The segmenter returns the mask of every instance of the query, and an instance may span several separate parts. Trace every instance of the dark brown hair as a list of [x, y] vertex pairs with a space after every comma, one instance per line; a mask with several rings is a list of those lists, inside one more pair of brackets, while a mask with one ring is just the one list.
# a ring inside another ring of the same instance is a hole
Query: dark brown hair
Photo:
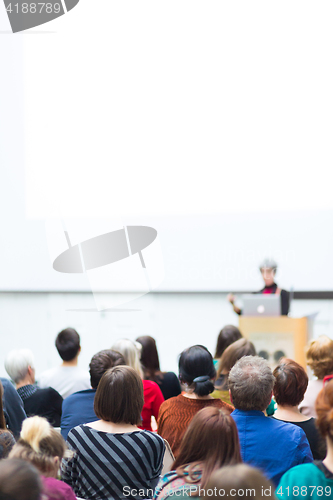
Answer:
[[203, 474], [200, 487], [204, 487], [212, 472], [217, 469], [225, 465], [240, 463], [241, 459], [239, 439], [236, 425], [232, 417], [221, 409], [214, 407], [206, 407], [199, 411], [193, 418], [183, 438], [178, 455], [174, 463], [172, 468], [176, 470], [179, 475], [183, 475], [184, 469], [187, 465], [191, 464], [189, 475], [191, 471], [197, 464], [202, 463]]
[[274, 396], [277, 404], [283, 406], [298, 406], [304, 398], [304, 395], [308, 385], [308, 377], [303, 367], [296, 362], [290, 359], [282, 358], [273, 372], [275, 379], [273, 390]]
[[231, 369], [240, 358], [250, 355], [255, 356], [256, 354], [256, 350], [252, 342], [245, 338], [241, 338], [228, 346], [225, 350], [219, 362], [217, 372], [217, 379], [222, 372], [229, 373]]
[[125, 360], [122, 354], [116, 351], [110, 350], [102, 350], [97, 353], [93, 356], [89, 365], [90, 379], [92, 388], [96, 389], [105, 371], [115, 366], [124, 365], [126, 364]]
[[1, 430], [5, 430], [7, 429], [6, 422], [3, 410], [3, 400], [4, 390], [2, 384], [0, 380], [0, 428]]
[[23, 460], [15, 459], [7, 459], [0, 462], [0, 500], [40, 500], [42, 491], [42, 483], [38, 472], [32, 464]]
[[55, 343], [57, 349], [59, 354], [63, 361], [70, 361], [74, 359], [77, 355], [79, 351], [80, 347], [80, 336], [74, 328], [66, 328], [60, 332], [57, 336]]
[[236, 326], [232, 325], [227, 325], [222, 328], [219, 334], [217, 340], [215, 355], [215, 359], [220, 358], [227, 347], [234, 342], [242, 338], [242, 335], [240, 331]]
[[141, 421], [141, 414], [144, 402], [143, 393], [143, 386], [141, 378], [134, 369], [128, 366], [117, 366], [106, 371], [99, 382], [94, 401], [94, 410], [97, 417], [103, 420], [115, 423], [124, 423], [134, 425], [140, 425]]
[[319, 337], [315, 340], [311, 342], [307, 349], [306, 354], [307, 363], [313, 371], [315, 376], [321, 380], [328, 375], [333, 374], [333, 340], [328, 337], [323, 335]]
[[324, 387], [320, 392], [317, 397], [315, 405], [317, 416], [316, 424], [320, 431], [323, 436], [328, 438], [333, 442], [333, 380], [330, 380]]
[[141, 336], [136, 339], [142, 346], [141, 352], [141, 356], [140, 360], [143, 368], [144, 375], [144, 379], [154, 381], [160, 384], [163, 378], [163, 374], [160, 369], [160, 366], [158, 353], [155, 339], [150, 336]]

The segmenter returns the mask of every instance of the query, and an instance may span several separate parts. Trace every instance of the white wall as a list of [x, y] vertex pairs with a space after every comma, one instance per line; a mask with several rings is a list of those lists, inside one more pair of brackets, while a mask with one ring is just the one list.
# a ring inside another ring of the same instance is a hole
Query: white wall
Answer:
[[[60, 330], [68, 326], [76, 328], [81, 335], [82, 351], [80, 358], [80, 366], [87, 368], [92, 355], [102, 349], [110, 347], [117, 338], [126, 337], [133, 339], [140, 335], [151, 335], [157, 339], [162, 369], [177, 371], [177, 357], [182, 350], [192, 344], [200, 343], [208, 347], [213, 354], [217, 335], [222, 326], [229, 323], [237, 324], [238, 319], [227, 302], [225, 294], [202, 293], [186, 294], [149, 294], [130, 304], [131, 308], [136, 310], [120, 312], [74, 312], [67, 309], [88, 308], [93, 307], [93, 299], [90, 294], [24, 293], [0, 293], [0, 333], [1, 337], [0, 366], [0, 376], [7, 376], [4, 367], [4, 357], [11, 349], [29, 347], [34, 351], [37, 375], [48, 368], [61, 362], [54, 345], [55, 336]], [[333, 338], [333, 300], [294, 300], [292, 307], [292, 316], [302, 316], [320, 310], [314, 326], [314, 335], [327, 334]]]

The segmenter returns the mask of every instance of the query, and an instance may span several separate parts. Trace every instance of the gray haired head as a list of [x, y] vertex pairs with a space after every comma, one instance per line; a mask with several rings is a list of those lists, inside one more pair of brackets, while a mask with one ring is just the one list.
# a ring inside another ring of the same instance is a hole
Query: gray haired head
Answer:
[[25, 378], [28, 372], [28, 368], [30, 367], [34, 370], [34, 357], [32, 351], [29, 349], [20, 349], [18, 350], [13, 350], [8, 353], [5, 359], [5, 368], [9, 376], [16, 384]]
[[264, 411], [268, 406], [270, 402], [275, 379], [271, 370], [266, 360], [258, 356], [244, 356], [233, 367], [230, 372], [228, 381], [233, 403], [236, 409], [247, 411], [248, 410], [255, 410]]
[[270, 258], [265, 258], [261, 263], [259, 267], [260, 271], [263, 269], [271, 269], [276, 272], [278, 266], [275, 260]]

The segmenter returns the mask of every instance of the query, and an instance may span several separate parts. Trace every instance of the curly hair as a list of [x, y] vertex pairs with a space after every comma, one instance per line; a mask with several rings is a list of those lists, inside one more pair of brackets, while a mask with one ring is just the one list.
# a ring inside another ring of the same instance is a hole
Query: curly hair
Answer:
[[327, 375], [333, 374], [333, 340], [328, 337], [323, 335], [319, 337], [315, 340], [310, 343], [307, 349], [306, 354], [307, 363], [309, 367], [313, 370], [315, 376], [321, 380]]

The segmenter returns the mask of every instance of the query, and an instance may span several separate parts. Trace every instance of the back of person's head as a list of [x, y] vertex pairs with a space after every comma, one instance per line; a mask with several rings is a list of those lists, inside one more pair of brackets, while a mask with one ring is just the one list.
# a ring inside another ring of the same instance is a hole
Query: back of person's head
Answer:
[[94, 409], [96, 416], [100, 419], [114, 423], [121, 423], [135, 425], [141, 425], [141, 414], [144, 402], [142, 379], [134, 369], [128, 366], [117, 366], [107, 370], [103, 375], [98, 385], [94, 401]]
[[17, 350], [13, 350], [8, 353], [5, 359], [5, 368], [9, 376], [16, 384], [23, 380], [26, 376], [28, 372], [29, 367], [34, 368], [34, 357], [32, 351], [29, 349], [19, 349]]
[[303, 367], [293, 360], [285, 358], [281, 358], [278, 365], [274, 370], [273, 373], [275, 380], [273, 391], [276, 403], [282, 406], [298, 406], [304, 398], [304, 395], [308, 385], [308, 377]]
[[271, 400], [272, 391], [275, 379], [269, 366], [266, 360], [258, 356], [244, 356], [234, 365], [229, 374], [228, 382], [233, 404], [236, 409], [247, 411], [248, 410], [255, 410], [264, 411], [268, 406]]
[[227, 347], [234, 342], [242, 338], [242, 335], [240, 331], [236, 326], [232, 325], [227, 325], [223, 327], [218, 336], [215, 354], [216, 359], [220, 358]]
[[254, 346], [252, 342], [245, 338], [241, 338], [233, 343], [227, 347], [219, 361], [217, 372], [217, 378], [221, 373], [228, 374], [237, 361], [244, 356], [254, 356], [257, 354]]
[[176, 469], [180, 475], [185, 466], [189, 464], [195, 465], [202, 462], [203, 472], [201, 486], [204, 486], [207, 480], [213, 471], [224, 465], [240, 463], [241, 459], [239, 439], [236, 425], [232, 417], [221, 409], [212, 406], [201, 409], [192, 419], [183, 438], [178, 455], [173, 465], [173, 469]]
[[179, 360], [179, 376], [181, 383], [186, 383], [189, 387], [189, 389], [193, 389], [193, 392], [199, 396], [199, 397], [207, 395], [214, 391], [214, 385], [212, 381], [216, 375], [212, 355], [203, 345], [195, 345], [184, 350], [181, 354]]
[[66, 444], [61, 434], [54, 429], [44, 417], [34, 416], [23, 421], [22, 428], [18, 442], [14, 446], [9, 455], [9, 458], [16, 458], [26, 460], [31, 463], [45, 476], [55, 477], [59, 464], [66, 453], [67, 449]]
[[119, 339], [112, 345], [111, 349], [120, 352], [124, 357], [126, 364], [131, 367], [139, 374], [142, 379], [143, 377], [143, 373], [140, 361], [141, 353], [141, 349], [142, 347], [140, 343], [127, 339]]
[[308, 366], [312, 369], [314, 374], [318, 379], [322, 380], [325, 376], [333, 374], [333, 340], [326, 336], [322, 335], [315, 340], [310, 343], [307, 349], [306, 353], [306, 357]]
[[254, 500], [275, 500], [274, 487], [272, 483], [257, 469], [245, 464], [238, 464], [224, 467], [214, 472], [211, 476], [206, 486], [202, 499], [207, 500], [212, 498], [217, 499], [230, 497], [236, 500], [243, 500], [249, 496]]
[[144, 372], [144, 377], [147, 379], [153, 379], [156, 373], [160, 372], [160, 366], [158, 353], [155, 339], [150, 336], [141, 336], [136, 339], [136, 342], [140, 343], [142, 347], [141, 352], [141, 359], [140, 359]]
[[327, 437], [333, 444], [333, 379], [327, 383], [325, 385], [318, 395], [316, 400], [315, 407], [316, 412], [317, 416], [316, 424], [320, 431], [323, 437]]
[[0, 500], [41, 500], [42, 488], [42, 483], [37, 469], [31, 464], [25, 460], [13, 459], [7, 459], [0, 462]]
[[56, 338], [55, 344], [59, 354], [63, 361], [71, 361], [76, 358], [79, 353], [80, 349], [80, 337], [76, 330], [72, 328], [66, 328], [59, 333]]
[[96, 389], [104, 373], [109, 369], [115, 366], [124, 365], [126, 364], [125, 360], [122, 354], [116, 351], [110, 349], [100, 351], [93, 356], [89, 365], [90, 379], [92, 388]]

